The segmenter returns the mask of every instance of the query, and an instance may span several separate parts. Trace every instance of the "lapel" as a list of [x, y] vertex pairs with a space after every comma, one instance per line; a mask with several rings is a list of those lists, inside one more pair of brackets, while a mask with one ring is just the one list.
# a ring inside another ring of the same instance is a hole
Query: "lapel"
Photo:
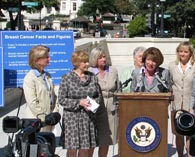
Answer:
[[[152, 82], [152, 83], [149, 87], [148, 82], [146, 76], [144, 77], [144, 81], [145, 89], [150, 91], [155, 88], [156, 88], [157, 84], [159, 84], [159, 82], [157, 78], [157, 77], [161, 79], [163, 77], [161, 68], [158, 68], [154, 75]], [[157, 75], [159, 76], [156, 76]]]
[[186, 78], [189, 74], [190, 75], [193, 73], [191, 72], [193, 69], [193, 64], [192, 66], [189, 62], [188, 64], [190, 64], [189, 67], [185, 72], [186, 73], [181, 72], [181, 70], [179, 70], [179, 68], [177, 64], [174, 64], [174, 68], [176, 72], [176, 74], [180, 74], [184, 75], [185, 73]]
[[50, 77], [46, 75], [48, 84], [49, 90], [51, 90], [52, 84]]
[[174, 68], [176, 72], [175, 74], [183, 74], [179, 69], [178, 65], [176, 64], [174, 64]]
[[47, 86], [45, 87], [49, 90], [51, 90], [51, 86], [52, 84], [50, 78], [45, 71], [43, 74], [41, 74], [35, 69], [33, 69], [33, 72], [37, 78], [39, 82], [45, 86]]

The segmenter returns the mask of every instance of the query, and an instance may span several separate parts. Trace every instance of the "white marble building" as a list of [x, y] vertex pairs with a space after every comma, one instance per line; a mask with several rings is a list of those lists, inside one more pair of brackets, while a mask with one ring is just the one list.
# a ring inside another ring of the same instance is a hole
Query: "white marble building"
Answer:
[[77, 13], [79, 9], [79, 7], [83, 4], [83, 0], [60, 0], [60, 12], [58, 13], [66, 15], [70, 15], [70, 19], [73, 19], [77, 17]]

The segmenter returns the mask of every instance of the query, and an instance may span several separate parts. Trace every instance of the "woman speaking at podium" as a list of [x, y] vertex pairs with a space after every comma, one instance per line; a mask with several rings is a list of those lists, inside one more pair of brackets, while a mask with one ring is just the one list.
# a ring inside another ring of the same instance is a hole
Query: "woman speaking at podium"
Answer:
[[133, 92], [155, 92], [153, 93], [162, 92], [169, 92], [170, 90], [170, 77], [168, 69], [166, 69], [159, 66], [164, 62], [164, 58], [161, 52], [158, 48], [154, 47], [151, 47], [145, 50], [143, 55], [142, 60], [144, 64], [141, 68], [134, 69], [134, 70], [132, 73], [132, 82], [130, 87], [130, 91]]

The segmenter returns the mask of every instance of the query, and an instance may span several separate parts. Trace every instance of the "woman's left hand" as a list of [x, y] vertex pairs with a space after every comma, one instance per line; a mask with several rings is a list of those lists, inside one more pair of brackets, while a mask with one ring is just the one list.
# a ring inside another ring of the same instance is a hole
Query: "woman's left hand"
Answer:
[[88, 107], [91, 106], [90, 101], [87, 99], [81, 99], [80, 102], [80, 106], [85, 107], [83, 108], [87, 111], [89, 111]]

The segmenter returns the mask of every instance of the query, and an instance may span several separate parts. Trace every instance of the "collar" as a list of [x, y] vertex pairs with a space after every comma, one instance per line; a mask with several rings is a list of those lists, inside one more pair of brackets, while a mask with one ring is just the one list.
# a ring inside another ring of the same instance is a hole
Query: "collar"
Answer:
[[45, 78], [46, 76], [46, 72], [44, 70], [42, 74], [36, 69], [32, 69], [32, 70], [34, 73], [36, 77], [40, 77]]
[[[185, 71], [191, 68], [192, 66], [191, 61], [190, 63], [190, 59], [187, 63], [187, 66]], [[179, 61], [178, 67], [181, 68], [181, 62]]]
[[[95, 75], [96, 75], [100, 72], [99, 71], [97, 67], [93, 67], [92, 70]], [[106, 66], [105, 69], [106, 72], [109, 72], [110, 70], [109, 66]]]
[[[138, 73], [143, 74], [145, 75], [146, 73], [146, 69], [143, 65], [140, 69], [140, 72]], [[157, 67], [155, 72], [154, 75], [158, 75], [159, 73], [159, 67]]]

